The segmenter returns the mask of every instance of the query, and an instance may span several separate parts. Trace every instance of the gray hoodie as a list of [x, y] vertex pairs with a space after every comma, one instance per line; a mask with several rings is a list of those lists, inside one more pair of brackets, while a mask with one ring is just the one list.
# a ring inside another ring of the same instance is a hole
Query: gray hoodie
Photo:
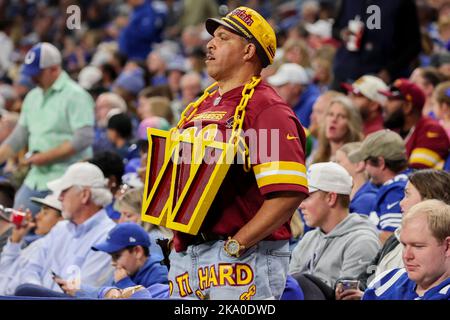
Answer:
[[290, 274], [299, 272], [311, 274], [320, 278], [331, 287], [334, 287], [336, 280], [343, 277], [356, 278], [363, 271], [376, 255], [380, 248], [380, 244], [376, 227], [367, 217], [357, 214], [349, 214], [349, 216], [336, 226], [332, 231], [327, 234], [324, 233], [318, 228], [307, 233], [293, 250], [289, 270]]

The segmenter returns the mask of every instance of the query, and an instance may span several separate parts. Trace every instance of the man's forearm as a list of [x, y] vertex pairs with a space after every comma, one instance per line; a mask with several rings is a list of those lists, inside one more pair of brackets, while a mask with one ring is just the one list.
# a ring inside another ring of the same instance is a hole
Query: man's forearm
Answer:
[[65, 141], [57, 147], [52, 149], [34, 154], [28, 161], [31, 164], [39, 166], [42, 165], [46, 165], [68, 157], [76, 153], [76, 151], [71, 142]]
[[294, 192], [283, 192], [270, 199], [265, 200], [263, 204], [255, 216], [232, 237], [247, 248], [248, 248], [262, 240], [271, 234], [289, 219], [306, 196], [305, 194]]

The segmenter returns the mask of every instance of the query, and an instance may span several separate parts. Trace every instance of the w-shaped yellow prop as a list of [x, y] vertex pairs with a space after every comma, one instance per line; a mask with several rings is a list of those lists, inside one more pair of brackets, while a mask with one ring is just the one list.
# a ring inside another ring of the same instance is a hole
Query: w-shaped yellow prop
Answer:
[[182, 134], [172, 131], [168, 132], [155, 129], [148, 129], [148, 139], [149, 143], [147, 169], [142, 211], [142, 220], [154, 224], [164, 226], [171, 229], [191, 234], [197, 234], [208, 211], [236, 155], [236, 148], [234, 144], [213, 141], [218, 125], [210, 125], [197, 132], [195, 127], [184, 130]]

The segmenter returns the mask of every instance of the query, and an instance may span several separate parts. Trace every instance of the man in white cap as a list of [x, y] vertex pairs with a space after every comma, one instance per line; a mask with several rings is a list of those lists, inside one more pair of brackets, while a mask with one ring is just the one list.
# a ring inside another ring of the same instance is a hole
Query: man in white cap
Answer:
[[283, 63], [275, 74], [267, 79], [268, 83], [274, 87], [277, 92], [287, 103], [291, 107], [302, 124], [305, 128], [309, 127], [312, 110], [313, 105], [320, 94], [320, 92], [314, 84], [310, 84], [309, 76], [303, 67], [295, 63]]
[[346, 89], [354, 104], [359, 110], [364, 122], [364, 126], [363, 131], [365, 136], [376, 131], [384, 129], [382, 111], [382, 107], [388, 99], [378, 91], [388, 90], [388, 86], [380, 78], [370, 75], [364, 75], [357, 80], [352, 84], [343, 83], [343, 87]]
[[22, 186], [16, 194], [14, 208], [22, 207], [29, 208], [35, 215], [40, 207], [30, 201], [31, 196], [43, 198], [48, 192], [47, 183], [61, 176], [70, 164], [93, 156], [91, 147], [94, 136], [94, 102], [90, 95], [74, 81], [61, 68], [61, 54], [57, 48], [50, 43], [42, 42], [32, 47], [27, 54], [21, 72], [24, 75], [29, 77], [38, 85], [25, 96], [19, 121], [13, 132], [0, 146], [0, 164], [27, 146], [29, 152], [26, 159], [31, 168]]
[[293, 250], [289, 270], [289, 274], [300, 273], [306, 273], [318, 277], [331, 287], [335, 285], [336, 281], [341, 278], [356, 278], [360, 272], [364, 270], [377, 253], [380, 247], [376, 229], [369, 219], [358, 214], [349, 214], [349, 197], [353, 183], [352, 178], [344, 168], [336, 163], [330, 162], [312, 164], [307, 172], [310, 196], [301, 203], [300, 207], [307, 225], [316, 229], [307, 233]]
[[106, 185], [106, 180], [101, 170], [93, 164], [81, 162], [71, 165], [60, 179], [52, 181], [48, 184], [49, 189], [56, 193], [60, 191], [59, 199], [62, 204], [62, 215], [66, 220], [56, 225], [44, 239], [43, 244], [32, 256], [23, 273], [21, 280], [22, 285], [17, 288], [16, 295], [55, 296], [61, 295], [62, 291], [53, 278], [57, 277], [69, 281], [76, 287], [85, 285], [98, 287], [111, 281], [113, 273], [110, 256], [104, 253], [92, 251], [91, 247], [97, 243], [105, 240], [109, 231], [116, 225], [108, 216], [104, 208], [112, 199], [112, 195]]

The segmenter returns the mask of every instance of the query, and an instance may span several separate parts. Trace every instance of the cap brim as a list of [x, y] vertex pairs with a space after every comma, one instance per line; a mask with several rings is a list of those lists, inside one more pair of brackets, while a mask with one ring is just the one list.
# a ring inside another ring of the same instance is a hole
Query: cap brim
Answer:
[[268, 77], [267, 80], [268, 83], [273, 86], [281, 86], [288, 83], [287, 79], [285, 79], [282, 77], [276, 74], [275, 75]]
[[66, 190], [72, 186], [70, 183], [63, 181], [63, 179], [61, 178], [59, 179], [58, 179], [48, 182], [47, 185], [50, 190], [56, 193], [57, 192], [63, 191]]
[[215, 31], [219, 26], [223, 26], [227, 28], [241, 36], [245, 38], [245, 35], [237, 29], [232, 25], [221, 19], [213, 18], [208, 18], [205, 23], [205, 26], [208, 33], [213, 36]]
[[319, 191], [320, 190], [316, 188], [309, 185], [308, 188], [308, 192], [311, 193]]
[[53, 204], [48, 201], [47, 201], [44, 199], [35, 197], [31, 197], [30, 199], [31, 201], [40, 205], [44, 205], [51, 208], [56, 210], [58, 211], [62, 211], [62, 209], [57, 207]]
[[105, 241], [106, 242], [103, 242], [91, 247], [92, 250], [96, 251], [100, 251], [105, 252], [110, 254], [113, 253], [117, 252], [121, 250], [126, 247], [120, 245], [116, 245]]

